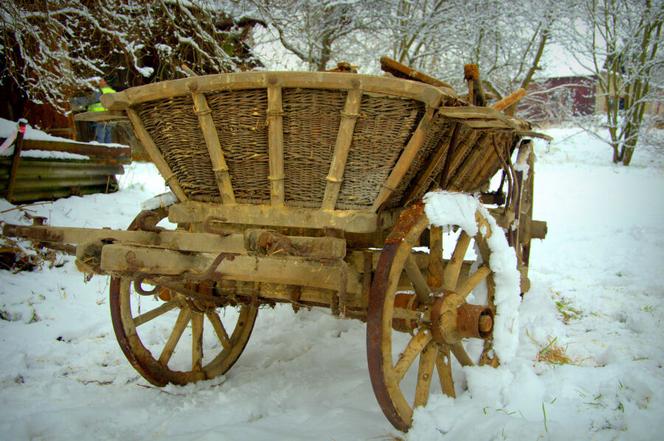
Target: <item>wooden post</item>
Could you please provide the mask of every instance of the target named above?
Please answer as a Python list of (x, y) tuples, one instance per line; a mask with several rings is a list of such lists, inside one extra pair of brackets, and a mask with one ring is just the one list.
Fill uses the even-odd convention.
[(268, 178), (270, 182), (271, 204), (274, 206), (284, 206), (284, 160), (283, 127), (282, 90), (278, 83), (276, 78), (270, 78), (268, 88), (268, 107), (267, 111), (268, 125), (269, 165), (269, 174)]
[(424, 143), (427, 133), (434, 115), (434, 109), (439, 106), (427, 108), (426, 112), (402, 153), (389, 176), (383, 184), (379, 194), (372, 206), (372, 211), (377, 211), (396, 189), (415, 158), (418, 151)]
[(191, 88), (192, 96), (194, 103), (194, 110), (198, 116), (200, 128), (206, 143), (218, 188), (223, 204), (228, 205), (236, 204), (230, 175), (223, 151), (207, 100), (204, 94), (195, 92), (195, 83), (193, 83)]
[(480, 106), (484, 106), (486, 103), (486, 99), (481, 84), (479, 66), (475, 64), (466, 64), (464, 67), (464, 79), (466, 80), (468, 87), (468, 101), (471, 105)]
[(362, 92), (358, 87), (348, 91), (344, 109), (341, 115), (341, 120), (336, 141), (335, 149), (328, 174), (326, 178), (327, 182), (325, 193), (323, 198), (322, 209), (333, 210), (336, 204), (343, 179), (344, 171), (352, 141), (355, 126), (361, 104)]
[(14, 143), (14, 152), (12, 158), (12, 163), (7, 188), (7, 199), (9, 202), (13, 202), (13, 195), (15, 188), (17, 170), (20, 162), (20, 158), (22, 149), (24, 136), (27, 128), (27, 120), (21, 118), (18, 122), (18, 128), (15, 142)]
[(160, 173), (164, 178), (166, 183), (181, 202), (188, 199), (181, 187), (174, 173), (166, 162), (149, 134), (143, 124), (137, 112), (131, 108), (127, 108), (127, 114), (133, 126), (135, 134), (142, 144)]

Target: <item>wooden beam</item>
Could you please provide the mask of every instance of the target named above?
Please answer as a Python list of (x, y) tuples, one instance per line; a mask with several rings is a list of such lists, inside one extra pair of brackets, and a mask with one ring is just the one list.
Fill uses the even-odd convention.
[(166, 162), (150, 135), (144, 126), (138, 114), (134, 109), (128, 108), (127, 114), (131, 122), (137, 137), (141, 142), (148, 154), (150, 158), (155, 165), (169, 187), (181, 202), (188, 199), (174, 173)]
[(176, 251), (116, 244), (103, 246), (101, 257), (101, 270), (110, 273), (141, 274), (155, 276), (176, 276), (186, 279), (188, 274), (194, 278), (211, 270), (220, 274), (224, 280), (232, 280), (305, 286), (338, 291), (343, 270), (347, 272), (346, 289), (348, 293), (358, 294), (362, 292), (361, 276), (351, 268), (346, 267), (343, 261), (326, 262), (297, 257), (274, 257), (238, 256), (224, 259), (213, 269), (217, 255), (208, 253), (185, 253)]
[(194, 103), (194, 110), (198, 116), (201, 131), (205, 140), (221, 199), (223, 204), (228, 205), (232, 205), (236, 203), (229, 170), (213, 119), (211, 115), (211, 110), (206, 99), (205, 95), (192, 90), (192, 96)]
[(283, 127), (282, 90), (275, 79), (272, 79), (267, 89), (268, 95), (268, 106), (267, 110), (268, 130), (269, 162), (269, 174), (271, 201), (272, 206), (284, 206), (284, 160)]
[(361, 104), (362, 92), (360, 89), (353, 89), (348, 91), (343, 111), (341, 113), (341, 119), (335, 145), (335, 149), (328, 174), (326, 178), (327, 182), (321, 208), (327, 210), (334, 210), (343, 180), (343, 176), (348, 156), (352, 141), (356, 121), (358, 117)]
[(64, 141), (38, 140), (24, 139), (23, 151), (34, 150), (66, 152), (89, 156), (97, 158), (112, 159), (122, 163), (131, 163), (131, 150), (129, 146), (121, 147), (105, 147), (101, 145), (88, 144), (74, 141)]
[(420, 122), (387, 179), (383, 184), (379, 194), (372, 206), (372, 211), (377, 211), (387, 200), (399, 185), (426, 139), (426, 135), (430, 127), (435, 111), (435, 107), (428, 107)]
[(233, 206), (216, 205), (190, 201), (188, 202), (174, 205), (169, 208), (169, 221), (176, 223), (200, 223), (217, 220), (222, 223), (233, 224), (256, 225), (274, 227), (285, 227), (319, 229), (331, 228), (354, 233), (372, 233), (378, 229), (377, 214), (369, 211), (349, 210), (338, 210), (333, 212), (316, 209), (285, 207), (276, 207), (264, 205), (244, 205), (240, 204)]

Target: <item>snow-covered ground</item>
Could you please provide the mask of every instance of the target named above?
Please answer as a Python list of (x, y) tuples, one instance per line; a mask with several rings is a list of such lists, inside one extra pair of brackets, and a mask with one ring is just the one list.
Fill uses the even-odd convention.
[[(531, 290), (520, 307), (520, 342), (515, 359), (499, 368), (457, 368), (454, 375), (469, 388), (455, 399), (433, 394), (427, 407), (416, 412), (414, 428), (406, 436), (392, 429), (375, 402), (366, 366), (365, 327), (361, 322), (334, 319), (325, 309), (295, 313), (287, 306), (261, 310), (251, 340), (236, 365), (223, 378), (184, 387), (153, 388), (130, 366), (116, 343), (110, 321), (106, 277), (95, 277), (86, 285), (69, 257), (59, 257), (62, 266), (15, 274), (0, 272), (0, 439), (15, 440), (318, 440), (627, 440), (658, 440), (664, 430), (664, 286), (660, 277), (664, 270), (664, 170), (662, 149), (638, 149), (630, 168), (611, 165), (609, 148), (577, 129), (552, 129), (547, 132), (557, 139), (552, 145), (538, 144), (534, 217), (548, 221), (548, 239), (534, 243), (531, 258)], [(52, 225), (125, 228), (140, 209), (140, 202), (164, 191), (163, 182), (150, 165), (133, 164), (122, 178), (119, 194), (73, 197), (27, 208), (31, 214), (47, 216)], [(9, 203), (0, 199), (0, 220), (13, 223), (28, 222)]]

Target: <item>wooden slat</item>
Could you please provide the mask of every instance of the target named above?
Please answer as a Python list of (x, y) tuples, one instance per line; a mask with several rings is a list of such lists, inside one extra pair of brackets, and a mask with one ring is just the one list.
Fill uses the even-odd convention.
[(276, 84), (271, 84), (268, 88), (268, 107), (267, 111), (268, 127), (269, 163), (269, 174), (271, 201), (272, 206), (284, 206), (284, 161), (283, 128), (282, 88)]
[(169, 187), (181, 202), (188, 199), (181, 187), (175, 175), (162, 156), (159, 150), (144, 126), (139, 116), (135, 110), (128, 108), (127, 114), (133, 126), (135, 134), (142, 144), (153, 162)]
[(372, 211), (377, 211), (385, 201), (386, 201), (399, 185), (403, 177), (406, 173), (426, 139), (426, 134), (431, 124), (434, 114), (434, 108), (429, 107), (420, 122), (387, 179), (383, 184), (379, 194), (372, 206)]
[(353, 134), (361, 103), (362, 93), (361, 89), (353, 89), (348, 91), (344, 108), (341, 114), (341, 120), (336, 141), (335, 149), (331, 163), (329, 172), (326, 179), (327, 183), (323, 199), (322, 209), (331, 210), (335, 208), (342, 182), (349, 151), (352, 143)]
[(228, 166), (226, 162), (224, 154), (213, 119), (211, 115), (211, 110), (204, 94), (198, 93), (192, 90), (192, 96), (194, 103), (194, 109), (198, 117), (201, 131), (205, 140), (223, 205), (231, 205), (235, 204), (235, 198)]

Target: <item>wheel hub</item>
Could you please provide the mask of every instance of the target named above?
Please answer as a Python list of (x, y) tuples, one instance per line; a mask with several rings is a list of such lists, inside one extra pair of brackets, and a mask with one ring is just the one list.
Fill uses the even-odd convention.
[(453, 292), (449, 292), (435, 301), (431, 308), (431, 328), (433, 339), (439, 343), (454, 344), (465, 338), (486, 338), (491, 335), (493, 328), (493, 321), (494, 313), (490, 307), (478, 305), (468, 304), (463, 297)]

